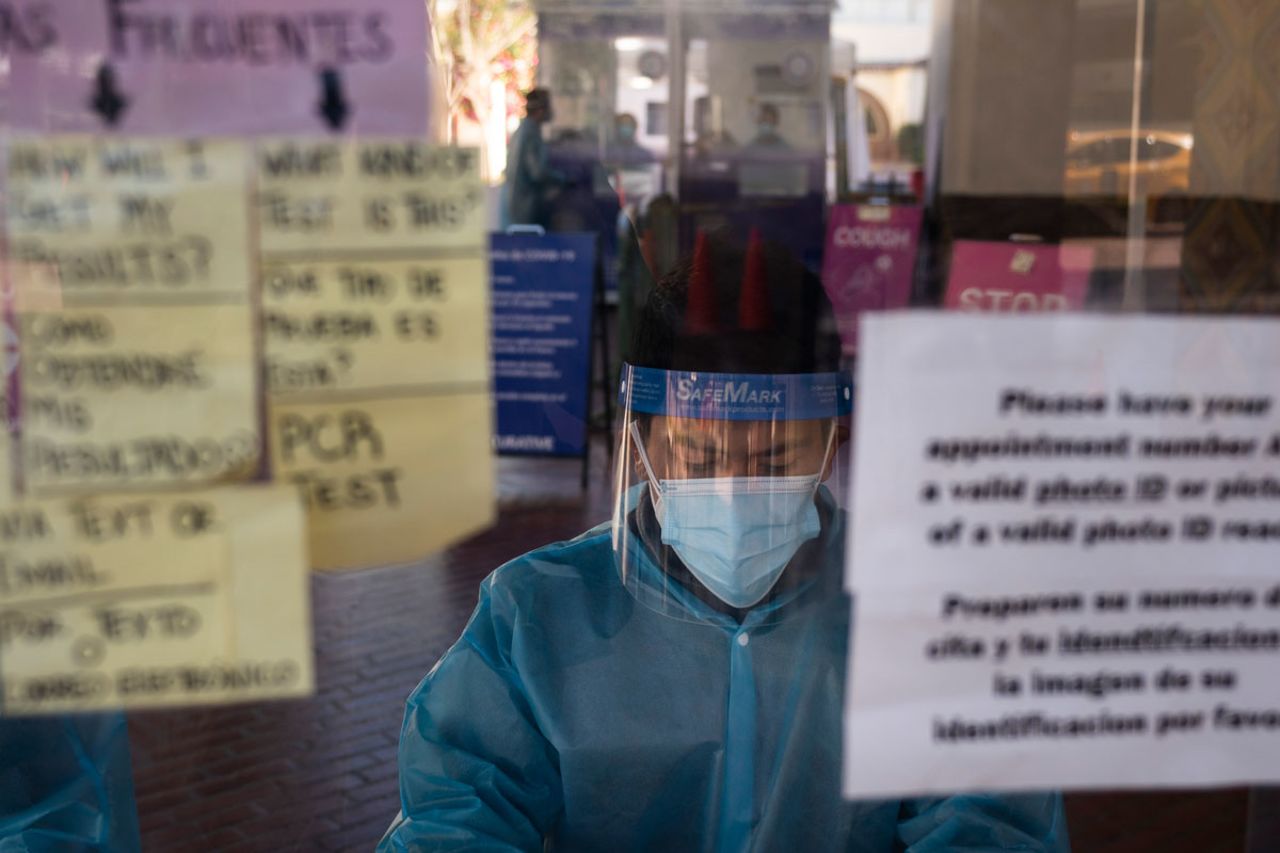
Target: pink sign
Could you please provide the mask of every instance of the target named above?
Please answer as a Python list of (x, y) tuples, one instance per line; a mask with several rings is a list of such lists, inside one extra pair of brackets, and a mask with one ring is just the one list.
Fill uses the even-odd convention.
[(953, 248), (950, 273), (945, 298), (945, 307), (968, 311), (1011, 312), (1076, 310), (1084, 305), (1093, 264), (1093, 251), (1090, 247), (997, 242), (956, 241)]
[(919, 206), (865, 206), (839, 205), (832, 208), (828, 228), (822, 275), (824, 286), (834, 308), (844, 352), (851, 355), (857, 351), (857, 317), (864, 311), (906, 307), (910, 299), (922, 212)]
[(137, 135), (219, 135), (298, 134), (423, 135), (427, 132), (426, 4), (420, 0), (73, 0), (6, 0), (0, 7), (9, 14), (0, 30), (0, 54), (8, 60), (0, 69), (0, 90), (6, 90), (2, 116), (9, 129), (39, 132), (115, 132)]

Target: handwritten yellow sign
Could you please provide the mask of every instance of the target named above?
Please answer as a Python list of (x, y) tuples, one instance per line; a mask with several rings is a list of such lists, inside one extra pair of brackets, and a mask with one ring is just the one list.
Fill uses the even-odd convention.
[(313, 691), (307, 562), (303, 540), (303, 514), (294, 490), (280, 487), (237, 487), (180, 494), (69, 498), (9, 504), (0, 510), (0, 679), (4, 715), (19, 715), (100, 709), (188, 705), (307, 695)]
[(347, 391), (451, 386), (473, 389), (488, 382), (487, 336), (474, 324), (489, 313), (485, 260), (476, 258), (413, 261), (272, 263), (263, 268), (263, 326), (266, 343), (266, 378), (269, 391), (278, 398), (320, 390)]
[(361, 567), (417, 559), (491, 523), (493, 511), (488, 339), (488, 273), (482, 188), (476, 152), (397, 141), (350, 143), (282, 141), (259, 148), (258, 220), (261, 228), (264, 350), (271, 462), (274, 478), (299, 486), (310, 512), (312, 565), (324, 569)]
[(248, 161), (244, 144), (233, 141), (178, 141), (103, 137), (54, 136), (8, 142), (6, 217), (17, 295), (28, 303), (38, 293), (68, 298), (117, 295), (208, 299), (213, 294), (244, 300), (249, 282), (247, 197)]
[(316, 568), (336, 568), (391, 564), (419, 558), (448, 545), (466, 533), (493, 523), (493, 473), (490, 445), (490, 402), (485, 394), (442, 394), (434, 396), (390, 397), (332, 403), (275, 403), (271, 412), (271, 450), (276, 479), (297, 484), (311, 513), (311, 547)]
[(311, 259), (318, 252), (351, 258), (363, 256), (373, 260), (387, 260), (399, 254), (421, 255), (423, 250), (438, 250), (438, 256), (474, 257), (485, 250), (486, 195), (479, 174), (478, 150), (432, 146), (409, 140), (350, 143), (283, 140), (264, 143), (259, 149), (258, 215), (262, 230), (262, 248), (269, 256), (296, 255)]
[(10, 142), (6, 151), (8, 263), (17, 317), (21, 395), (19, 407), (22, 479), (32, 495), (45, 496), (86, 489), (132, 488), (243, 479), (255, 472), (260, 451), (250, 287), (252, 277), (248, 199), (248, 152), (241, 143), (65, 137)]
[[(0, 388), (0, 506), (3, 506), (14, 499), (15, 480), (13, 474), (13, 444), (11, 438), (9, 419), (9, 397), (7, 388)], [(5, 326), (0, 322), (0, 332), (4, 332)]]

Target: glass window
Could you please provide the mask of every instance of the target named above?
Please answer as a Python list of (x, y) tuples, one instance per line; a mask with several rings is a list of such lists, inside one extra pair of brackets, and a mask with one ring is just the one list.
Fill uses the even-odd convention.
[[(1176, 853), (1280, 850), (1280, 798), (1273, 787), (1041, 790), (1016, 798), (994, 777), (978, 796), (849, 801), (840, 796), (852, 602), (843, 583), (858, 466), (889, 448), (856, 448), (867, 314), (1050, 313), (1056, 334), (1076, 315), (1271, 318), (1280, 308), (1280, 1), (1164, 0), (289, 0), (287, 14), (255, 0), (115, 0), (104, 5), (0, 0), (0, 326), (6, 350), (0, 476), (0, 851), (66, 843), (91, 850), (446, 849), (946, 850), (973, 846)], [(1256, 487), (1254, 530), (1270, 538), (1280, 473), (1262, 453), (1221, 483), (1217, 509)], [(920, 517), (976, 494), (995, 518), (1014, 484), (956, 477), (920, 490)], [(1254, 701), (1197, 651), (1222, 703), (1273, 727), (1280, 701)], [(1270, 365), (1242, 344), (1224, 387), (1267, 386)], [(902, 654), (965, 655), (974, 647), (959, 616), (955, 635)], [(1032, 384), (1050, 335), (1004, 355)], [(1229, 582), (1238, 568), (1204, 545), (1205, 565)], [(1234, 770), (1227, 749), (1185, 764)], [(1054, 529), (1047, 499), (1023, 513)], [(1043, 466), (1067, 480), (1083, 469), (1058, 459)], [(1198, 688), (1187, 692), (1210, 720), (1218, 707)], [(1029, 545), (1018, 569), (1033, 577), (1042, 562)], [(1149, 507), (1133, 500), (1116, 517), (1142, 520)], [(1193, 459), (1175, 474), (1191, 481), (1210, 460)], [(1118, 707), (1082, 689), (1081, 708)], [(1082, 549), (1082, 575), (1103, 564)]]

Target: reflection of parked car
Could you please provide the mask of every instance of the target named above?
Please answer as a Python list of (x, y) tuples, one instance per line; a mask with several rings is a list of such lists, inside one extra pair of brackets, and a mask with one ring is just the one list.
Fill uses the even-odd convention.
[(1142, 133), (1137, 140), (1136, 164), (1131, 167), (1131, 134), (1127, 129), (1095, 132), (1072, 132), (1067, 143), (1064, 189), (1067, 195), (1094, 195), (1119, 196), (1127, 194), (1131, 175), (1136, 175), (1139, 191), (1150, 196), (1185, 194), (1188, 189), (1193, 138), (1191, 134), (1152, 130)]

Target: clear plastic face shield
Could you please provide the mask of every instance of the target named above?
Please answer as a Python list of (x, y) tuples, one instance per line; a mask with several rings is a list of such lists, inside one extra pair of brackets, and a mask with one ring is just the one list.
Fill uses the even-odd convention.
[(621, 426), (617, 462), (613, 542), (621, 579), (638, 601), (669, 616), (694, 621), (767, 621), (784, 616), (787, 604), (818, 586), (839, 590), (842, 546), (836, 499), (842, 489), (834, 461), (840, 444), (847, 438), (853, 387), (847, 374), (736, 374), (670, 371), (624, 365), (620, 391)]

